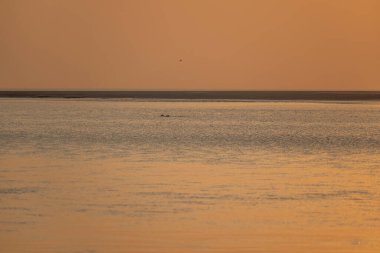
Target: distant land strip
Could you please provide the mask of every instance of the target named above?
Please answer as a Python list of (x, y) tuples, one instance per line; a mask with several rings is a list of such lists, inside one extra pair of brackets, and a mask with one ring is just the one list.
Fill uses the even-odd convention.
[(5, 98), (65, 98), (69, 99), (90, 98), (115, 99), (127, 98), (144, 99), (211, 99), (248, 100), (314, 100), (341, 101), (380, 100), (380, 91), (0, 91), (0, 97)]

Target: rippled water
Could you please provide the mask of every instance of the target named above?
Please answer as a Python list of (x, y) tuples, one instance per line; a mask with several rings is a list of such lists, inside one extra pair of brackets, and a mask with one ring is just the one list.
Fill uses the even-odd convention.
[[(380, 103), (284, 102), (124, 100), (0, 99), (0, 252), (372, 252), (380, 252)], [(171, 117), (160, 117), (162, 113)]]

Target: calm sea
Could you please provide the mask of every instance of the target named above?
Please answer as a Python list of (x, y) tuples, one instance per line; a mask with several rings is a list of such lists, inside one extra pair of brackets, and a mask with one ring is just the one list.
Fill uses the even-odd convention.
[(60, 252), (93, 253), (98, 252), (127, 253), (254, 252), (359, 252), (380, 253), (380, 102), (301, 102), (284, 101), (280, 102), (210, 101), (147, 99), (13, 99), (2, 98), (0, 102), (0, 252)]

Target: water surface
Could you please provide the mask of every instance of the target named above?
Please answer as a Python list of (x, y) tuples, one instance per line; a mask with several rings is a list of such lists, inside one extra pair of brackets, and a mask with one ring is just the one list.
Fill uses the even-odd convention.
[[(0, 252), (223, 252), (380, 252), (380, 102), (251, 102), (170, 100), (34, 99), (0, 99)], [(171, 117), (160, 117), (162, 113)]]

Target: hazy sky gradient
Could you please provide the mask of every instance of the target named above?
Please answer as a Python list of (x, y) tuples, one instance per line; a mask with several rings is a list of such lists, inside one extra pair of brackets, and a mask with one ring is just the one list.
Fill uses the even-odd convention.
[(159, 0), (138, 0), (134, 1), (102, 0), (0, 0), (0, 89), (137, 89), (212, 90), (216, 89), (285, 90), (380, 90), (380, 0), (259, 0), (255, 1)]

